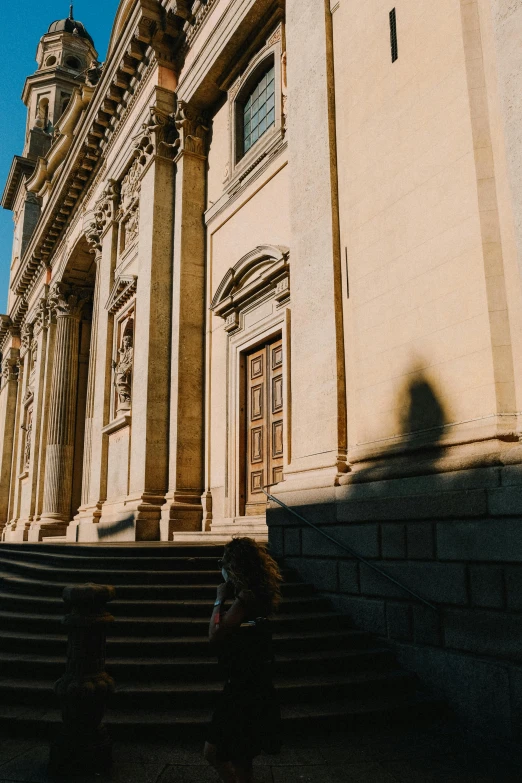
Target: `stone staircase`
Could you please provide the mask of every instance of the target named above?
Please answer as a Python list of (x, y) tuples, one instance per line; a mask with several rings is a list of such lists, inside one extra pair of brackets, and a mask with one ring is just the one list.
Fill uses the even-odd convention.
[[(217, 562), (223, 551), (219, 546), (43, 544), (0, 544), (0, 725), (25, 733), (48, 734), (61, 720), (52, 686), (65, 670), (66, 637), (60, 620), (65, 612), (61, 594), (65, 584), (91, 582), (116, 585), (117, 596), (109, 606), (117, 621), (108, 629), (107, 668), (116, 681), (117, 689), (105, 718), (114, 736), (202, 736), (216, 697), (222, 686), (221, 674), (207, 640), (208, 620), (220, 575)], [(371, 636), (352, 627), (347, 619), (333, 612), (328, 600), (317, 595), (312, 585), (301, 582), (297, 574), (286, 569), (282, 604), (273, 622), (276, 657), (276, 684), (281, 698), (283, 718), (287, 729), (301, 730), (341, 721), (370, 722), (431, 715), (440, 706), (419, 693), (416, 677), (397, 668), (391, 651)]]

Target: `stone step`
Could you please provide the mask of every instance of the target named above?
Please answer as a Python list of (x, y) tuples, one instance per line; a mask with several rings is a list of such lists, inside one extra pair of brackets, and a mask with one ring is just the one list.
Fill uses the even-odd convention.
[[(110, 611), (117, 618), (140, 617), (155, 618), (178, 616), (205, 617), (209, 619), (215, 597), (215, 590), (211, 590), (206, 598), (192, 598), (185, 600), (141, 600), (133, 601), (115, 600), (110, 603)], [(35, 613), (57, 616), (61, 618), (65, 613), (66, 609), (62, 598), (20, 595), (0, 589), (0, 605), (5, 611), (31, 614)], [(294, 612), (330, 610), (329, 600), (312, 593), (311, 595), (284, 595), (277, 613), (281, 615)]]
[[(223, 549), (207, 543), (203, 546), (189, 543), (121, 545), (33, 544), (0, 545), (0, 674), (0, 724), (26, 733), (45, 732), (60, 721), (52, 685), (65, 671), (67, 640), (62, 619), (66, 609), (61, 597), (65, 585), (90, 581), (116, 585), (116, 599), (107, 606), (116, 619), (107, 627), (107, 669), (115, 678), (118, 689), (106, 718), (115, 735), (158, 736), (163, 732), (171, 739), (178, 734), (200, 735), (225, 676), (214, 658), (208, 640), (208, 622), (217, 584), (221, 581), (218, 559)], [(399, 670), (391, 652), (365, 632), (354, 629), (347, 618), (332, 610), (330, 602), (301, 580), (293, 569), (285, 569), (280, 611), (273, 617), (275, 663), (274, 671), (287, 726), (312, 726), (347, 719), (357, 721), (367, 714), (372, 721), (385, 715), (414, 714), (421, 703), (427, 711), (432, 702), (416, 699), (416, 677)]]
[[(205, 616), (159, 617), (117, 617), (108, 630), (108, 636), (110, 640), (123, 636), (135, 636), (138, 644), (148, 643), (155, 639), (165, 638), (170, 641), (184, 635), (208, 636), (210, 606)], [(349, 621), (343, 616), (330, 611), (292, 612), (291, 607), (288, 612), (279, 613), (272, 618), (272, 625), (275, 633), (303, 630), (312, 627), (318, 630), (340, 629), (349, 625)], [(34, 614), (18, 612), (0, 611), (0, 626), (6, 630), (24, 632), (59, 634), (62, 628), (62, 618), (57, 614)], [(148, 637), (144, 641), (143, 636)]]
[[(311, 702), (341, 698), (383, 697), (397, 693), (403, 695), (415, 692), (417, 685), (416, 679), (413, 675), (400, 671), (375, 671), (327, 674), (323, 673), (298, 677), (275, 675), (274, 682), (281, 704), (288, 704), (306, 701)], [(184, 681), (173, 683), (164, 682), (140, 684), (121, 682), (116, 684), (116, 692), (110, 698), (111, 709), (134, 710), (141, 713), (151, 711), (172, 709), (176, 711), (185, 707), (212, 707), (223, 686), (222, 679), (191, 682)], [(51, 708), (59, 704), (53, 689), (53, 683), (46, 680), (1, 677), (0, 682), (0, 704), (47, 706)]]
[(190, 545), (180, 545), (175, 543), (159, 542), (131, 542), (119, 543), (115, 542), (107, 544), (97, 543), (86, 543), (80, 544), (75, 542), (64, 544), (43, 542), (37, 543), (16, 543), (0, 542), (0, 557), (9, 552), (17, 552), (25, 555), (31, 552), (42, 554), (54, 553), (62, 555), (75, 555), (83, 559), (92, 559), (96, 561), (99, 557), (127, 557), (138, 558), (142, 556), (153, 557), (186, 557), (197, 556), (220, 557), (223, 552), (223, 545), (203, 544), (199, 538)]
[[(117, 590), (117, 599), (109, 605), (112, 606), (120, 600), (152, 601), (156, 602), (198, 597), (213, 601), (216, 593), (216, 584), (183, 584), (169, 585), (139, 584), (133, 585), (119, 584)], [(0, 572), (0, 582), (6, 595), (28, 596), (32, 599), (49, 597), (59, 601), (63, 609), (62, 592), (69, 582), (54, 582), (28, 578)], [(315, 588), (310, 583), (286, 581), (282, 586), (282, 596), (300, 596), (311, 595), (315, 594)]]
[[(335, 649), (304, 651), (297, 649), (290, 654), (277, 653), (273, 671), (282, 676), (304, 676), (310, 672), (330, 674), (336, 672), (371, 670), (376, 671), (391, 670), (397, 667), (390, 648), (369, 645), (347, 649)], [(208, 656), (209, 647), (206, 656), (198, 657), (156, 658), (150, 657), (120, 658), (110, 657), (107, 664), (108, 669), (117, 682), (157, 682), (185, 680), (222, 680), (222, 672), (215, 657)], [(55, 655), (32, 653), (20, 653), (15, 656), (5, 652), (0, 652), (0, 669), (5, 677), (23, 679), (32, 676), (44, 679), (52, 683), (65, 672), (65, 655)]]
[[(107, 659), (122, 657), (131, 659), (137, 657), (169, 658), (208, 655), (208, 640), (206, 635), (193, 635), (182, 637), (152, 638), (134, 637), (107, 639)], [(324, 631), (315, 630), (311, 632), (294, 631), (274, 634), (274, 647), (277, 654), (289, 653), (301, 649), (304, 642), (310, 651), (333, 649), (351, 649), (368, 646), (370, 636), (362, 631), (329, 629)], [(0, 637), (0, 651), (13, 653), (40, 652), (51, 655), (65, 655), (66, 647), (66, 634), (33, 634), (26, 632), (3, 631)]]
[[(284, 733), (307, 731), (316, 728), (338, 727), (346, 725), (353, 729), (382, 724), (388, 725), (434, 718), (436, 714), (445, 710), (445, 705), (428, 698), (421, 692), (402, 697), (363, 699), (337, 699), (322, 703), (308, 702), (281, 705)], [(109, 709), (104, 722), (114, 739), (168, 738), (171, 742), (181, 737), (201, 739), (211, 717), (211, 711), (207, 708), (181, 708), (142, 714), (133, 709), (128, 711)], [(0, 707), (0, 727), (25, 736), (36, 735), (51, 737), (61, 723), (60, 710), (23, 705), (2, 705)]]
[(0, 547), (0, 563), (16, 563), (61, 569), (79, 568), (83, 570), (92, 570), (93, 566), (98, 570), (120, 570), (161, 571), (186, 570), (195, 571), (202, 570), (206, 571), (211, 570), (219, 572), (218, 562), (219, 556), (210, 556), (205, 554), (188, 556), (179, 556), (176, 549), (170, 556), (154, 557), (146, 555), (140, 557), (126, 556), (112, 556), (108, 554), (94, 558), (87, 558), (71, 553), (48, 552), (44, 550), (24, 552), (18, 550), (6, 551)]

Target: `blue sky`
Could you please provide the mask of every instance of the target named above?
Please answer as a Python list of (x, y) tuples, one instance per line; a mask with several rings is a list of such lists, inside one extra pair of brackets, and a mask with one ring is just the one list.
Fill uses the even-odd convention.
[[(2, 54), (3, 68), (0, 80), (0, 103), (4, 120), (0, 124), (0, 193), (3, 190), (13, 156), (22, 152), (25, 131), (26, 109), (21, 100), (21, 95), (25, 78), (36, 70), (35, 54), (39, 40), (53, 21), (67, 17), (69, 13), (69, 0), (1, 0), (0, 5), (0, 29), (2, 33)], [(74, 17), (83, 22), (94, 41), (101, 61), (105, 59), (106, 51), (119, 0), (77, 0), (74, 4)], [(12, 213), (0, 208), (0, 313), (5, 312), (6, 306), (13, 231)]]

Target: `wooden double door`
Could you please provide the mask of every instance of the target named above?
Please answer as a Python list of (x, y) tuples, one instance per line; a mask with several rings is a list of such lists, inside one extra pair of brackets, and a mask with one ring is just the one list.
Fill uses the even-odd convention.
[(245, 414), (245, 486), (242, 495), (245, 499), (245, 515), (250, 516), (264, 514), (267, 506), (266, 497), (260, 488), (280, 482), (283, 478), (284, 440), (283, 351), (282, 338), (277, 338), (247, 354), (244, 362), (246, 400), (244, 408)]

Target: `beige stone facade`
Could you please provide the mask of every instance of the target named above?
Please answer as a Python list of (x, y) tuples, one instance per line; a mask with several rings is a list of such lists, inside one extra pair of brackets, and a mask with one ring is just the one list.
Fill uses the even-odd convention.
[(236, 531), (267, 538), (265, 487), (293, 505), (344, 499), (356, 474), (372, 469), (376, 477), (406, 477), (437, 446), (437, 472), (490, 464), (492, 459), (519, 463), (522, 405), (522, 245), (520, 51), (522, 13), (518, 4), (500, 0), (396, 0), (398, 59), (391, 61), (389, 4), (379, 0), (121, 0), (106, 61), (101, 67), (87, 31), (72, 19), (53, 24), (38, 48), (38, 69), (24, 87), (29, 120), (23, 154), (15, 158), (1, 203), (16, 216), (8, 311), (0, 322), (0, 530), (4, 541), (225, 540)]

